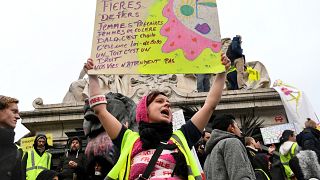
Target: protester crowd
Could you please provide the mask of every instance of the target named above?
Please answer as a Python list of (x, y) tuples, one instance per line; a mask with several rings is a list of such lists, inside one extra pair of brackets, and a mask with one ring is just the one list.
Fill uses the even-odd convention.
[[(103, 156), (86, 157), (82, 149), (82, 140), (78, 137), (70, 137), (67, 143), (65, 154), (60, 158), (60, 162), (57, 168), (53, 168), (52, 161), (52, 155), (49, 150), (48, 139), (44, 134), (38, 134), (35, 138), (32, 150), (24, 152), (14, 144), (14, 129), (19, 118), (18, 99), (0, 95), (0, 179), (52, 180), (78, 180), (87, 179), (91, 180), (110, 179), (167, 179), (171, 180), (178, 179), (246, 180), (257, 179), (261, 180), (278, 179), (320, 179), (320, 131), (316, 129), (317, 124), (311, 119), (306, 120), (305, 129), (296, 136), (293, 131), (285, 130), (280, 139), (279, 157), (275, 152), (275, 144), (262, 151), (262, 143), (252, 137), (244, 137), (235, 117), (231, 114), (224, 114), (216, 115), (208, 131), (208, 122), (220, 100), (226, 79), (228, 74), (224, 72), (216, 75), (203, 106), (179, 129), (173, 132), (171, 105), (166, 94), (159, 91), (153, 91), (142, 97), (136, 108), (136, 120), (139, 126), (137, 132), (130, 129), (125, 125), (120, 123), (117, 118), (107, 110), (107, 100), (104, 94), (101, 94), (98, 80), (96, 75), (89, 75), (89, 88), (90, 92), (89, 105), (116, 147), (121, 151), (116, 163), (111, 163)], [(239, 67), (232, 64), (227, 56), (222, 53), (221, 62), (225, 67), (226, 72), (229, 72), (231, 66)], [(240, 63), (243, 67), (244, 56), (240, 55), (233, 58), (235, 64)], [(89, 59), (83, 68), (87, 71), (93, 68), (93, 61)], [(190, 150), (195, 147), (200, 164), (198, 166), (196, 157)], [(234, 40), (241, 44), (241, 37), (237, 36)], [(241, 84), (241, 89), (245, 87)]]

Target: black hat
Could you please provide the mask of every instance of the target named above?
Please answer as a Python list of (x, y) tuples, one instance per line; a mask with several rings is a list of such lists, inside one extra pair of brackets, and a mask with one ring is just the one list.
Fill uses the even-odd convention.
[(235, 117), (233, 115), (227, 114), (223, 114), (221, 115), (217, 115), (214, 119), (212, 125), (212, 129), (218, 129), (223, 131), (227, 131), (227, 130), (229, 126), (229, 125), (234, 123)]
[(280, 138), (280, 144), (282, 144), (290, 139), (288, 138), (294, 134), (294, 131), (290, 130), (285, 130), (284, 132), (283, 130), (282, 136)]

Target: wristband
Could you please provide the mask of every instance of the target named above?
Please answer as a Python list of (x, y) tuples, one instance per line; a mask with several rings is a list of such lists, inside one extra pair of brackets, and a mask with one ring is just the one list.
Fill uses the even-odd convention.
[(91, 108), (92, 108), (97, 105), (102, 104), (107, 104), (107, 101), (105, 95), (95, 95), (97, 96), (90, 97), (89, 101), (90, 107)]

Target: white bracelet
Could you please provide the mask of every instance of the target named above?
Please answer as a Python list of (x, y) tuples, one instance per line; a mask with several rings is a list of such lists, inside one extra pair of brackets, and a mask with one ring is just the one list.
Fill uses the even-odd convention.
[(97, 96), (90, 97), (89, 102), (90, 108), (92, 108), (97, 105), (102, 104), (107, 104), (107, 101), (105, 95), (95, 95)]

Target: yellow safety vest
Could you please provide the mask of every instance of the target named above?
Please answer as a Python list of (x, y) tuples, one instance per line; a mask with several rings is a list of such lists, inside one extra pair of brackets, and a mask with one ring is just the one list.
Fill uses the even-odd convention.
[(280, 154), (280, 160), (285, 170), (285, 173), (287, 177), (287, 178), (291, 179), (289, 178), (291, 177), (293, 173), (289, 165), (289, 162), (296, 153), (297, 143), (293, 143), (290, 149), (290, 152), (286, 155), (284, 155)]
[[(247, 66), (246, 71), (248, 74), (248, 81), (252, 83), (253, 81), (257, 81), (260, 80), (260, 72), (256, 70), (249, 66)], [(231, 66), (227, 73), (229, 73), (233, 72), (237, 70), (235, 66)]]
[(44, 152), (42, 156), (39, 156), (37, 152), (33, 149), (32, 150), (27, 152), (28, 154), (27, 164), (26, 169), (26, 179), (29, 180), (35, 180), (36, 178), (40, 172), (46, 169), (50, 169), (51, 165), (51, 159), (52, 155), (50, 153), (46, 152)]
[[(125, 133), (122, 141), (121, 148), (121, 153), (119, 158), (117, 162), (110, 172), (108, 173), (107, 178), (108, 179), (118, 180), (127, 179), (129, 178), (129, 174), (131, 165), (131, 152), (134, 144), (139, 137), (139, 134), (128, 129)], [(188, 168), (188, 179), (191, 180), (201, 180), (202, 178), (194, 157), (191, 152), (187, 142), (182, 131), (178, 130), (179, 131), (175, 131), (170, 139), (174, 142), (185, 157)]]

